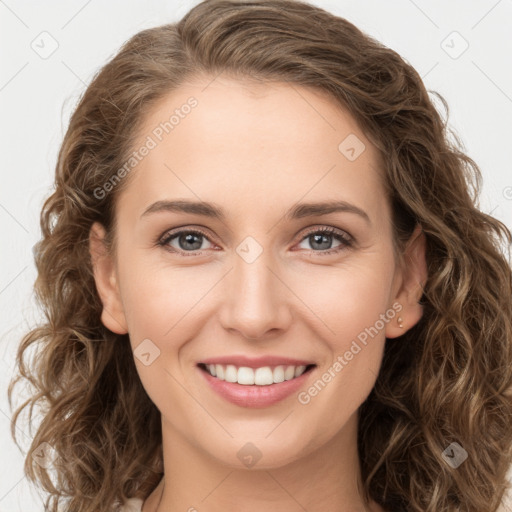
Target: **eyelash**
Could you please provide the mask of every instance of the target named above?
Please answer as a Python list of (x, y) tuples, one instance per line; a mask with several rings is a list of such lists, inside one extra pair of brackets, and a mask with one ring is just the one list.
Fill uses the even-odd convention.
[[(342, 243), (337, 248), (321, 251), (323, 250), (311, 250), (312, 253), (318, 254), (323, 256), (338, 253), (354, 246), (354, 239), (345, 233), (335, 228), (329, 227), (317, 228), (312, 228), (306, 232), (299, 242), (300, 243), (313, 234), (324, 234), (331, 235)], [(182, 234), (193, 234), (202, 236), (211, 242), (211, 241), (206, 233), (196, 228), (197, 229), (184, 229), (172, 232), (167, 232), (157, 240), (157, 245), (162, 247), (166, 250), (175, 254), (198, 255), (202, 254), (201, 250), (197, 251), (182, 251), (171, 248), (168, 244), (171, 240)]]

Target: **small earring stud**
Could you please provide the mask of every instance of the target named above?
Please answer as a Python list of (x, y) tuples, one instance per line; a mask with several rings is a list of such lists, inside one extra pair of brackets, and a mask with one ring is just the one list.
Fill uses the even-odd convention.
[(403, 321), (402, 317), (398, 317), (398, 319), (397, 319), (399, 327), (402, 328), (404, 327), (402, 321), (403, 323)]

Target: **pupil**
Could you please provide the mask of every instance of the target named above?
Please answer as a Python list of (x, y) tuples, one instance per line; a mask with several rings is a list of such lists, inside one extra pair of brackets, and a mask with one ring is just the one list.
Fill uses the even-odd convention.
[[(320, 245), (319, 249), (330, 249), (330, 235), (320, 234), (310, 235), (313, 239), (313, 243), (312, 245), (316, 244)], [(185, 244), (190, 244), (194, 245), (193, 239), (196, 238), (195, 246), (189, 249), (195, 250), (199, 249), (201, 245), (200, 236), (192, 233), (180, 236), (181, 242), (184, 239)]]
[(201, 246), (200, 236), (192, 233), (188, 233), (190, 234), (183, 235), (179, 238), (185, 239), (185, 244), (192, 243), (193, 246), (193, 239), (196, 238), (200, 242), (196, 242), (196, 246), (194, 247), (188, 247), (189, 249), (196, 250), (200, 248)]
[(322, 244), (322, 238), (324, 241), (324, 246), (325, 244), (328, 246), (318, 247), (321, 249), (329, 249), (330, 244), (329, 241), (330, 235), (320, 234), (315, 234), (317, 235), (312, 235), (314, 239), (313, 246), (316, 242)]

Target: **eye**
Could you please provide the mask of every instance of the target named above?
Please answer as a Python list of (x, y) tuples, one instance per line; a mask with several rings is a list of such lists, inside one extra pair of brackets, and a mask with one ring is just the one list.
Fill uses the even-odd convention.
[[(181, 230), (169, 232), (164, 234), (157, 244), (172, 252), (177, 253), (195, 255), (200, 255), (202, 250), (212, 248), (213, 244), (205, 233), (197, 229)], [(353, 246), (354, 242), (353, 238), (349, 235), (340, 230), (331, 227), (327, 227), (310, 229), (302, 239), (301, 242), (308, 241), (312, 246), (311, 252), (322, 255), (328, 255), (340, 252)], [(338, 240), (339, 244), (332, 249), (332, 239)], [(212, 245), (209, 247), (203, 247), (204, 240)]]
[[(203, 247), (203, 240), (209, 240), (206, 234), (198, 230), (192, 230), (184, 230), (168, 233), (158, 242), (158, 244), (173, 252), (189, 253), (193, 253), (197, 251), (201, 251), (203, 249), (207, 249), (210, 247)], [(171, 245), (173, 241), (176, 245)]]
[[(313, 248), (319, 249), (321, 250), (313, 250), (313, 252), (321, 255), (328, 255), (340, 252), (348, 248), (353, 246), (354, 241), (349, 235), (335, 228), (329, 227), (325, 227), (321, 229), (315, 228), (307, 232), (306, 236), (302, 239), (301, 244), (305, 241), (309, 242)], [(339, 245), (332, 249), (332, 239), (335, 239), (339, 241)]]

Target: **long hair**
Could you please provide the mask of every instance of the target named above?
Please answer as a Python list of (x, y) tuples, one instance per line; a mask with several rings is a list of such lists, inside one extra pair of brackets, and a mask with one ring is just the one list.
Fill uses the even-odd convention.
[[(309, 3), (292, 0), (206, 0), (190, 10), (180, 21), (136, 33), (95, 76), (74, 110), (58, 156), (54, 189), (44, 203), (40, 218), (42, 237), (33, 249), (38, 274), (34, 292), (46, 319), (23, 337), (17, 356), (19, 374), (9, 386), (9, 400), (18, 381), (29, 382), (32, 395), (16, 409), (12, 419), (12, 436), (21, 411), (37, 406), (43, 415), (25, 459), (25, 473), (48, 493), (47, 510), (55, 512), (62, 501), (73, 512), (111, 510), (131, 497), (145, 498), (162, 478), (161, 415), (148, 397), (138, 377), (128, 336), (111, 333), (100, 321), (102, 305), (95, 286), (88, 246), (90, 226), (97, 220), (105, 226), (110, 241), (114, 240), (116, 199), (130, 180), (127, 175), (108, 193), (97, 192), (118, 173), (132, 151), (146, 111), (190, 78), (220, 74), (315, 88), (349, 111), (380, 152), (393, 216), (393, 241), (400, 256), (415, 225), (419, 224), (425, 234), (428, 277), (421, 300), (424, 315), (415, 326), (398, 338), (386, 340), (382, 366), (373, 390), (359, 409), (358, 447), (365, 494), (392, 512), (496, 511), (507, 487), (506, 473), (512, 461), (512, 271), (503, 250), (512, 243), (511, 233), (503, 223), (477, 209), (481, 174), (475, 162), (464, 153), (416, 71), (398, 55), (345, 20)], [(36, 450), (49, 445), (57, 456), (50, 468), (33, 461)], [(455, 468), (442, 453), (455, 447), (456, 442), (467, 454), (467, 460)]]

